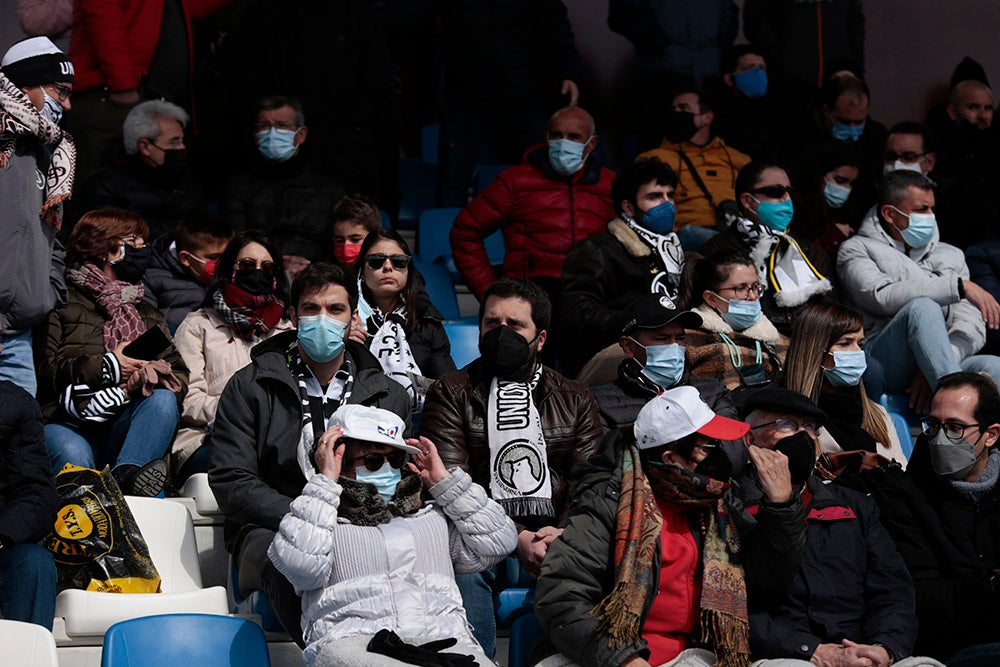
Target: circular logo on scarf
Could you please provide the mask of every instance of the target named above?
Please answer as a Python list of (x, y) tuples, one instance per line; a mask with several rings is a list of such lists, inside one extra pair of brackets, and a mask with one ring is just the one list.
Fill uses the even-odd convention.
[(538, 454), (526, 439), (516, 439), (506, 444), (497, 455), (495, 461), (494, 475), (513, 492), (523, 495), (530, 495), (538, 491), (546, 480), (546, 473), (543, 462)]

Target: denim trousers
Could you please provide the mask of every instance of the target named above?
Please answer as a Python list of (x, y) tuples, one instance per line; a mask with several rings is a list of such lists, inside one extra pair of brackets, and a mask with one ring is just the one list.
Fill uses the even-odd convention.
[(461, 594), (468, 621), (473, 629), (473, 635), (482, 647), (485, 655), (491, 659), (495, 656), (497, 627), (493, 599), (493, 590), (496, 574), (496, 567), (481, 572), (469, 573), (455, 573), (456, 583)]
[(19, 544), (0, 551), (0, 606), (4, 619), (33, 623), (44, 627), (51, 631), (55, 612), (57, 573), (52, 554), (45, 547), (35, 544)]
[(30, 330), (20, 334), (10, 335), (0, 335), (0, 344), (2, 348), (0, 352), (0, 380), (9, 380), (35, 397), (37, 390), (37, 385), (32, 348), (32, 338)]

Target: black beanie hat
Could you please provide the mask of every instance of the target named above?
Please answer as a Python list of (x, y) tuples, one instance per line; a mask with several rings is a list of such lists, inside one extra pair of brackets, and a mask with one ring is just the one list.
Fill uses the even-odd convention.
[(980, 63), (968, 56), (965, 56), (956, 67), (951, 77), (950, 86), (952, 89), (957, 85), (965, 81), (978, 81), (989, 87), (989, 83), (984, 69)]
[(8, 49), (0, 63), (0, 71), (15, 85), (20, 88), (60, 82), (72, 83), (74, 79), (74, 69), (70, 59), (46, 37), (32, 37), (16, 43)]

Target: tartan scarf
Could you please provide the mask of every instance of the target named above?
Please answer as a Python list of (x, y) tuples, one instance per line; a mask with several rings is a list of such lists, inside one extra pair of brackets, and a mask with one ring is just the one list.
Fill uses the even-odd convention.
[(662, 525), (662, 518), (656, 503), (657, 497), (699, 515), (703, 544), (703, 568), (699, 626), (693, 639), (710, 647), (715, 653), (719, 667), (749, 667), (749, 629), (745, 583), (740, 558), (740, 541), (722, 499), (730, 484), (708, 478), (673, 465), (651, 466), (648, 475), (643, 473), (637, 448), (633, 444), (626, 450), (622, 465), (622, 481), (616, 520), (614, 552), (615, 582), (611, 592), (588, 613), (600, 617), (599, 628), (609, 634), (609, 646), (616, 647), (639, 642), (641, 620), (648, 591), (653, 587), (657, 575), (653, 566)]
[(216, 291), (213, 296), (213, 304), (219, 317), (243, 340), (249, 341), (266, 336), (280, 321), (284, 313), (285, 304), (272, 294), (255, 296), (230, 283), (222, 289)]
[(71, 195), (75, 175), (76, 147), (71, 135), (37, 111), (26, 95), (4, 75), (0, 72), (0, 168), (6, 168), (9, 164), (19, 136), (33, 136), (43, 144), (54, 146), (46, 176), (46, 198), (40, 211), (40, 217), (51, 227), (57, 230), (61, 229), (62, 217), (60, 204)]
[(106, 351), (113, 351), (120, 343), (132, 341), (146, 331), (146, 327), (135, 305), (142, 300), (144, 293), (143, 284), (134, 284), (119, 280), (111, 280), (92, 262), (67, 268), (66, 277), (76, 287), (95, 300), (99, 312), (106, 318), (103, 327), (103, 335)]

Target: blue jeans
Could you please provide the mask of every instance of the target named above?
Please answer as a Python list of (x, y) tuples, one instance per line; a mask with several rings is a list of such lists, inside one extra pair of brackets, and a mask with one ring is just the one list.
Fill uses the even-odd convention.
[(36, 544), (20, 544), (0, 551), (0, 608), (5, 619), (33, 623), (44, 627), (51, 631), (54, 617), (57, 579), (57, 573), (52, 554), (45, 548)]
[(968, 646), (957, 651), (944, 662), (950, 667), (993, 667), (1000, 663), (1000, 643), (987, 643)]
[(0, 344), (2, 348), (0, 352), (0, 380), (9, 380), (35, 397), (37, 390), (37, 384), (32, 349), (32, 339), (30, 330), (17, 335), (0, 335)]
[(497, 627), (493, 601), (493, 586), (496, 574), (496, 568), (490, 568), (482, 572), (472, 573), (456, 573), (455, 577), (456, 583), (461, 594), (468, 621), (472, 625), (474, 637), (481, 645), (485, 654), (491, 659), (495, 656)]
[(685, 252), (696, 252), (700, 249), (702, 245), (718, 233), (717, 229), (689, 224), (677, 231), (677, 235), (681, 244), (682, 248)]
[(114, 467), (125, 464), (141, 466), (155, 459), (163, 457), (172, 441), (179, 417), (176, 394), (166, 389), (155, 389), (149, 397), (133, 400), (114, 421), (97, 424), (70, 422), (45, 424), (45, 438), (55, 476), (67, 462), (83, 467), (100, 469), (107, 465)]

